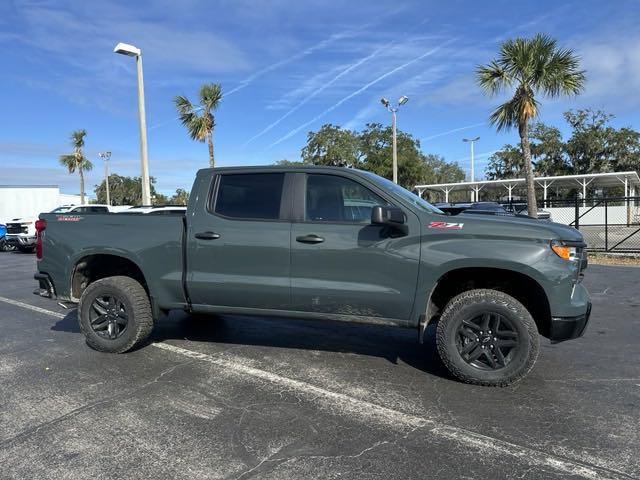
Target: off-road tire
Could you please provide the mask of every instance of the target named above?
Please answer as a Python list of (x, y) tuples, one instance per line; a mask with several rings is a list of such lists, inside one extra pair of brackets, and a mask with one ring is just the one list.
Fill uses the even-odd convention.
[[(528, 374), (535, 364), (539, 350), (539, 334), (534, 320), (529, 312), (519, 301), (507, 294), (496, 290), (486, 289), (477, 289), (464, 292), (451, 299), (443, 310), (436, 329), (436, 342), (439, 355), (450, 373), (465, 383), (488, 386), (507, 386), (520, 380)], [(517, 353), (507, 365), (497, 370), (484, 370), (467, 363), (460, 352), (456, 343), (458, 329), (464, 321), (483, 312), (493, 312), (507, 318), (517, 331), (518, 337)]]
[[(124, 353), (139, 345), (147, 339), (152, 331), (154, 323), (149, 298), (147, 293), (140, 283), (130, 277), (122, 276), (114, 276), (98, 280), (90, 284), (84, 291), (80, 299), (78, 310), (78, 321), (87, 343), (90, 347), (101, 352), (118, 353)], [(119, 298), (127, 311), (128, 321), (126, 328), (120, 337), (113, 339), (104, 338), (98, 335), (90, 325), (89, 314), (93, 301), (101, 295), (113, 295)]]

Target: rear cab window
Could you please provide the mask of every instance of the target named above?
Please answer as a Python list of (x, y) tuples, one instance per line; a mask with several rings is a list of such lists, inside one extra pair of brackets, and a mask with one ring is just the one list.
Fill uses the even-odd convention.
[(285, 173), (261, 173), (249, 174), (245, 173), (231, 174), (224, 173), (219, 176), (216, 189), (210, 209), (215, 214), (232, 219), (259, 220), (279, 220), (281, 216), (281, 207)]
[(108, 213), (108, 209), (107, 207), (99, 206), (84, 206), (80, 207), (77, 207), (70, 211), (73, 213)]

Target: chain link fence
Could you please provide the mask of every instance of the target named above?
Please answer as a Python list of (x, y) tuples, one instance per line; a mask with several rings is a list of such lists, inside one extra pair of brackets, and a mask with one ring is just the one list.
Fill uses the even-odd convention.
[(583, 235), (590, 250), (594, 251), (640, 253), (640, 197), (617, 197), (589, 198), (581, 199), (577, 197), (573, 199), (544, 201), (539, 204), (542, 209), (550, 213), (552, 221), (565, 224), (578, 229)]

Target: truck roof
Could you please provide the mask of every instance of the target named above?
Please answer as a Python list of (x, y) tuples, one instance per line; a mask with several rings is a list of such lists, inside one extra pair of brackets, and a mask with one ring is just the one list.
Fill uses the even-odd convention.
[(304, 165), (265, 165), (263, 166), (244, 166), (224, 167), (206, 168), (198, 170), (198, 175), (210, 174), (211, 173), (234, 172), (240, 173), (245, 172), (281, 172), (294, 171), (335, 172), (344, 172), (345, 170), (351, 172), (365, 173), (364, 171), (357, 169), (348, 167), (326, 166)]

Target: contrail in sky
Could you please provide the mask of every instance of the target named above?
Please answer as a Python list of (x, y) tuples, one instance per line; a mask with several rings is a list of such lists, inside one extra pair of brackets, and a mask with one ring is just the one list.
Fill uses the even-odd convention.
[[(153, 125), (149, 127), (149, 130), (153, 130), (173, 122), (180, 120), (180, 116), (179, 116), (169, 120), (167, 120), (163, 122)], [(194, 113), (203, 109), (203, 107), (197, 107), (192, 110)]]
[(316, 89), (309, 95), (293, 107), (283, 115), (247, 141), (245, 145), (260, 137), (272, 129), (288, 117), (323, 91), (332, 85), (345, 75), (376, 56), (395, 42), (391, 42), (377, 49), (372, 53), (347, 67), (326, 83), (323, 84), (320, 88)]
[[(347, 38), (368, 27), (370, 25), (365, 25), (353, 30), (334, 34), (314, 45), (288, 58), (279, 61), (261, 69), (241, 81), (239, 85), (227, 92), (223, 93), (223, 97), (231, 95), (246, 87), (262, 76), (270, 72), (295, 61), (309, 55), (314, 52), (322, 49), (337, 41)], [(169, 120), (150, 126), (148, 130), (153, 130), (160, 127), (180, 119), (178, 118)]]
[(260, 77), (276, 69), (300, 59), (318, 50), (320, 50), (337, 41), (351, 36), (369, 26), (367, 25), (354, 30), (340, 33), (334, 34), (318, 43), (288, 58), (279, 61), (261, 69), (241, 81), (241, 83), (226, 93), (225, 96), (229, 96), (246, 87)]
[(430, 136), (423, 139), (423, 141), (427, 141), (444, 136), (454, 133), (472, 128), (481, 126), (486, 125), (486, 122), (480, 122), (482, 123), (478, 123), (453, 129)]
[(405, 68), (431, 55), (444, 46), (455, 40), (456, 39), (451, 39), (438, 46), (389, 71), (373, 80), (357, 90), (348, 95), (310, 120), (292, 130), (282, 137), (271, 144), (268, 148), (270, 148), (290, 138), (297, 133), (311, 124), (315, 122), (327, 114), (334, 110), (347, 101), (363, 92), (372, 86), (378, 83), (384, 79)]
[[(487, 158), (499, 151), (500, 150), (492, 150), (490, 151), (484, 152), (474, 155), (474, 160), (476, 160), (480, 159)], [(453, 162), (464, 162), (470, 159), (470, 158), (469, 154), (467, 156), (459, 158), (460, 159), (453, 160)]]

